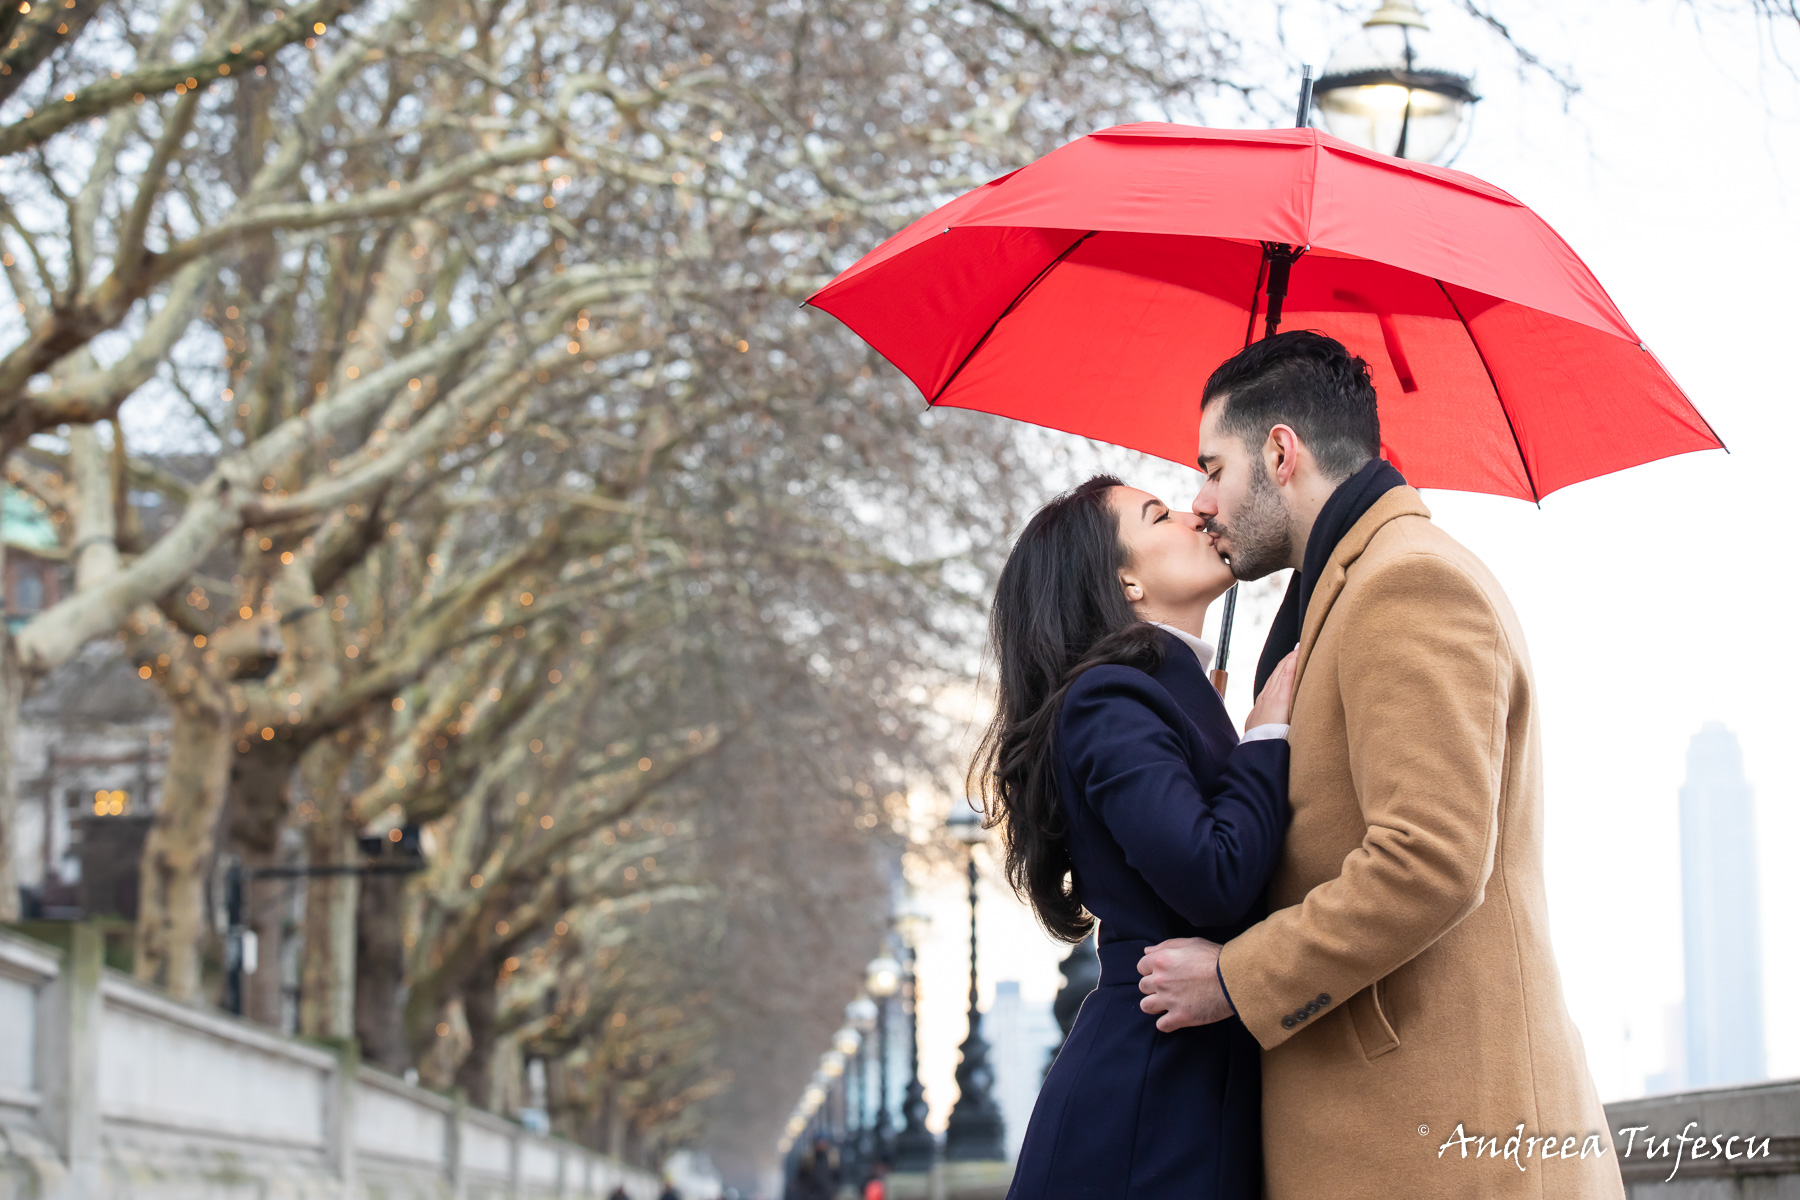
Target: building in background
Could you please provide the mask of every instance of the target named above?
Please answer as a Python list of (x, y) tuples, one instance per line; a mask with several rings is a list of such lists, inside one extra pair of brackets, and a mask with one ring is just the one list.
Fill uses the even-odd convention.
[(1717, 722), (1707, 724), (1691, 741), (1679, 807), (1685, 980), (1685, 1077), (1675, 1087), (1703, 1087), (1765, 1078), (1760, 926), (1752, 790), (1744, 776), (1741, 751), (1736, 736)]
[(68, 554), (43, 501), (25, 494), (10, 486), (0, 486), (0, 541), (5, 543), (4, 573), (0, 583), (4, 590), (5, 614), (9, 628), (16, 632), (27, 620), (61, 600)]
[(994, 1092), (1004, 1118), (1008, 1160), (1016, 1160), (1041, 1083), (1051, 1049), (1059, 1043), (1061, 1032), (1048, 1001), (1030, 1002), (1023, 999), (1017, 980), (998, 980), (992, 1005), (983, 1022), (983, 1032), (991, 1044), (995, 1075)]
[(1648, 1074), (1644, 1078), (1643, 1093), (1647, 1096), (1682, 1091), (1686, 1085), (1686, 1021), (1684, 1004), (1678, 1001), (1663, 1007), (1662, 1015), (1661, 1038), (1664, 1067), (1662, 1071)]
[[(166, 761), (169, 718), (155, 686), (141, 679), (115, 639), (97, 640), (33, 687), (22, 702), (14, 747), (17, 802), (12, 852), (26, 918), (71, 919), (84, 916), (133, 916), (136, 910), (138, 861)], [(5, 618), (13, 631), (63, 598), (69, 553), (44, 502), (7, 485), (0, 488), (0, 540), (5, 546), (4, 578)]]

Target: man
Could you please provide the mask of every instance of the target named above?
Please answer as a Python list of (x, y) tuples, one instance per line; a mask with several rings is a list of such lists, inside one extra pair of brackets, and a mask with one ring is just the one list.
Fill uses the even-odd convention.
[(1260, 665), (1258, 682), (1296, 645), (1298, 676), (1291, 718), (1290, 829), (1268, 893), (1271, 915), (1223, 946), (1190, 938), (1150, 947), (1140, 964), (1145, 1008), (1165, 1031), (1238, 1016), (1263, 1048), (1266, 1189), (1270, 1200), (1524, 1197), (1580, 1200), (1623, 1197), (1620, 1174), (1577, 1030), (1567, 1014), (1552, 953), (1542, 874), (1543, 790), (1533, 681), (1519, 624), (1498, 583), (1477, 558), (1434, 526), (1417, 492), (1381, 458), (1375, 393), (1364, 363), (1331, 338), (1296, 330), (1256, 343), (1218, 369), (1203, 390), (1199, 464), (1206, 477), (1194, 504), (1240, 579), (1257, 579), (1285, 566), (1297, 572)]

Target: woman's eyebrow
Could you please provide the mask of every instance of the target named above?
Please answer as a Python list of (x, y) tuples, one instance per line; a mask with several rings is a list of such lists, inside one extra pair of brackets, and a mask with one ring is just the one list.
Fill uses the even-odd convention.
[(1160, 507), (1163, 506), (1162, 502), (1154, 496), (1143, 503), (1140, 510), (1140, 519), (1147, 517), (1150, 509), (1154, 506)]

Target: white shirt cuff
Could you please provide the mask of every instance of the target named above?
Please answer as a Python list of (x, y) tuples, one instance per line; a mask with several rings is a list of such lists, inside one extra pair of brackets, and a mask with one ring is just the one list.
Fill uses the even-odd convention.
[(1285, 740), (1289, 733), (1289, 724), (1266, 723), (1251, 728), (1245, 732), (1240, 740), (1241, 743), (1262, 740), (1281, 739)]

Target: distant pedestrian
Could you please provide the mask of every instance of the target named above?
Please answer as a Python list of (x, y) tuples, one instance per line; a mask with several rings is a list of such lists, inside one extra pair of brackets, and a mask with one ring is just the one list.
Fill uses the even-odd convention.
[(887, 1194), (885, 1178), (888, 1168), (886, 1162), (877, 1162), (873, 1168), (872, 1175), (864, 1185), (861, 1200), (887, 1200)]
[(789, 1200), (832, 1200), (837, 1190), (839, 1164), (835, 1149), (827, 1139), (820, 1137), (802, 1156), (798, 1164)]

